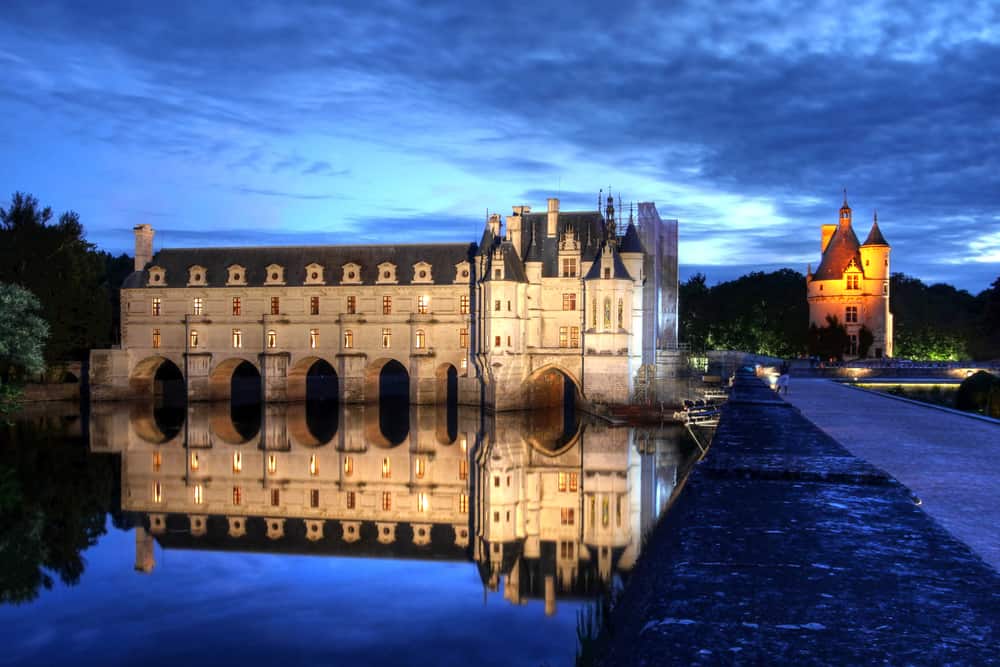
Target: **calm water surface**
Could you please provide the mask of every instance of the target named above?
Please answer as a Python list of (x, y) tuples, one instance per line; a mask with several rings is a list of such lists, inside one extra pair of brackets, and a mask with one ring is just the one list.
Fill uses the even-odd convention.
[(287, 406), (204, 404), (170, 409), (149, 404), (96, 406), (87, 417), (67, 416), (57, 408), (36, 408), (0, 434), (0, 664), (179, 664), (570, 665), (574, 663), (578, 612), (626, 579), (639, 554), (642, 537), (664, 509), (693, 460), (694, 448), (679, 428), (616, 428), (561, 411), (486, 416), (474, 411), (400, 405), (364, 408), (313, 403)]

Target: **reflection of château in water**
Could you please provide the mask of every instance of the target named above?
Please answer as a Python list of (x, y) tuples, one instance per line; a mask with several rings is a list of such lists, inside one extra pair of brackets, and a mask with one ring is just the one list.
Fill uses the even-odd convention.
[(145, 404), (133, 405), (130, 413), (96, 406), (90, 424), (92, 450), (121, 453), (123, 510), (136, 514), (136, 569), (147, 572), (154, 570), (153, 542), (172, 548), (464, 560), (472, 554), (488, 587), (495, 591), (503, 578), (506, 598), (515, 604), (532, 597), (545, 597), (547, 612), (554, 611), (555, 597), (597, 592), (615, 571), (633, 567), (643, 536), (670, 498), (685, 460), (679, 429), (641, 431), (567, 419), (565, 412), (511, 413), (482, 418), (478, 410), (450, 412), (442, 406), (413, 406), (403, 428), (391, 432), (377, 405), (333, 407), (308, 404), (271, 404), (242, 413), (228, 404), (192, 404), (173, 413)]

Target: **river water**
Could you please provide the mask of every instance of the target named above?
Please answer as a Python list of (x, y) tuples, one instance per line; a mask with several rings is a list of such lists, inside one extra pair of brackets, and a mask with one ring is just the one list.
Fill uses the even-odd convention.
[(139, 403), (96, 405), (84, 415), (66, 406), (34, 406), (0, 432), (0, 664), (197, 665), (201, 664), (512, 665), (572, 665), (578, 648), (578, 622), (604, 594), (623, 585), (638, 558), (644, 534), (656, 523), (695, 458), (696, 448), (680, 427), (621, 428), (563, 411), (487, 415), (475, 410), (383, 405), (364, 408), (320, 403), (235, 407), (229, 404), (196, 404), (174, 408)]

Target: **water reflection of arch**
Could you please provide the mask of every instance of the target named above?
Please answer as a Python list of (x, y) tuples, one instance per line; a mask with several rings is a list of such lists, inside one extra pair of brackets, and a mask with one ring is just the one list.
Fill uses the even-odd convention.
[(550, 457), (557, 457), (570, 450), (580, 442), (585, 428), (583, 422), (578, 419), (568, 422), (563, 410), (549, 409), (527, 411), (525, 415), (525, 440), (533, 450)]
[(366, 403), (374, 403), (387, 397), (402, 398), (402, 387), (386, 386), (391, 384), (390, 374), (401, 379), (405, 378), (406, 384), (405, 397), (409, 398), (411, 378), (406, 365), (401, 361), (392, 357), (382, 357), (374, 361), (366, 367), (364, 381), (364, 399)]
[(447, 362), (439, 364), (435, 372), (436, 393), (435, 428), (435, 435), (438, 441), (443, 444), (450, 444), (456, 440), (458, 431), (458, 370), (452, 363)]
[[(402, 446), (409, 448), (412, 435), (410, 428), (412, 421), (409, 409), (399, 412), (395, 411), (383, 414), (389, 410), (385, 405), (376, 402), (367, 404), (362, 408), (364, 439), (367, 444), (386, 449)], [(406, 428), (394, 432), (386, 428), (387, 419), (406, 419)]]
[(326, 378), (334, 394), (334, 400), (339, 394), (339, 376), (333, 364), (323, 357), (312, 355), (301, 358), (290, 366), (287, 373), (287, 401), (305, 401), (311, 398), (328, 398), (324, 396), (310, 397), (310, 381), (314, 376)]
[(230, 357), (215, 365), (209, 374), (209, 396), (211, 401), (218, 401), (232, 399), (233, 379), (238, 369), (242, 371), (246, 370), (245, 363), (254, 371), (259, 382), (260, 376), (260, 369), (258, 363), (251, 357), (247, 355)]
[(183, 364), (179, 359), (175, 359), (162, 355), (157, 355), (143, 359), (133, 367), (129, 377), (130, 390), (135, 398), (143, 398), (153, 396), (155, 392), (156, 381), (165, 377), (183, 382), (184, 378), (182, 370)]
[(583, 395), (582, 386), (573, 373), (556, 363), (548, 363), (534, 370), (523, 383), (522, 388), (528, 397), (528, 405), (535, 407), (562, 406), (570, 399), (570, 387), (572, 391), (572, 398), (574, 402)]
[(132, 401), (129, 407), (129, 424), (136, 436), (146, 442), (159, 445), (182, 445), (184, 438), (184, 407), (157, 406), (152, 400)]
[[(228, 444), (256, 444), (260, 438), (260, 423), (258, 419), (255, 429), (250, 425), (240, 422), (239, 413), (234, 414), (234, 406), (227, 402), (217, 401), (206, 406), (209, 412), (209, 426), (213, 436)], [(251, 409), (259, 410), (259, 406), (251, 406)]]
[[(286, 418), (287, 422), (287, 433), (292, 444), (310, 447), (318, 447), (326, 445), (335, 440), (341, 427), (341, 407), (338, 403), (329, 401), (300, 401), (287, 404)], [(333, 411), (329, 414), (316, 415), (320, 412)]]

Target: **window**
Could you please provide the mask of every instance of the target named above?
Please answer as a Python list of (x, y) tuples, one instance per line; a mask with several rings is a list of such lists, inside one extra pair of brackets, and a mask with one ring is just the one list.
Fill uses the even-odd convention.
[(310, 489), (310, 508), (318, 508), (319, 504), (320, 496), (319, 489)]
[(235, 452), (233, 455), (233, 462), (232, 469), (234, 473), (240, 473), (242, 470), (242, 456), (241, 452)]
[(579, 348), (580, 346), (579, 327), (573, 326), (575, 327), (570, 327), (570, 348)]
[(356, 296), (352, 295), (347, 297), (346, 306), (346, 310), (347, 314), (356, 314)]
[(275, 296), (270, 298), (270, 314), (275, 315), (280, 314), (280, 298)]
[(467, 366), (468, 362), (467, 358), (463, 357), (461, 360), (460, 365), (462, 371), (467, 370)]
[(382, 493), (382, 510), (386, 511), (391, 510), (391, 493), (387, 491)]
[(590, 325), (595, 328), (597, 324), (597, 302), (596, 298), (592, 298), (591, 317)]
[(562, 277), (577, 277), (577, 258), (562, 258)]
[(494, 523), (499, 523), (500, 519), (500, 515), (499, 511), (494, 511), (493, 515), (493, 519)]
[(203, 488), (201, 484), (196, 484), (193, 491), (194, 501), (195, 504), (203, 504)]
[(194, 348), (198, 347), (199, 337), (197, 330), (192, 329), (189, 333), (189, 337), (190, 347)]
[(355, 509), (356, 505), (356, 493), (353, 491), (348, 491), (346, 495), (346, 505), (347, 509)]
[(277, 456), (274, 454), (269, 454), (267, 461), (267, 469), (268, 473), (273, 474), (277, 472)]
[(462, 295), (460, 298), (460, 314), (469, 314), (470, 310), (470, 304), (468, 295)]
[(512, 309), (512, 303), (509, 299), (507, 302), (507, 310), (509, 313)]
[(194, 315), (199, 315), (199, 316), (203, 314), (203, 298), (199, 297), (195, 297), (193, 300), (192, 309)]
[(616, 526), (621, 528), (622, 524), (623, 513), (622, 508), (623, 503), (621, 494), (616, 497)]
[(242, 331), (239, 329), (232, 329), (232, 344), (234, 348), (242, 348)]
[(495, 270), (494, 277), (497, 281), (498, 280), (502, 279), (502, 269), (500, 268), (496, 268)]
[(849, 354), (854, 355), (858, 354), (858, 336), (855, 334), (851, 334), (849, 338)]
[(567, 491), (568, 485), (568, 474), (564, 472), (558, 472), (558, 489), (561, 493)]
[(270, 494), (271, 506), (280, 506), (280, 490), (276, 488), (273, 489), (272, 488)]
[(391, 479), (391, 463), (390, 458), (386, 457), (382, 459), (381, 474), (382, 479)]
[(417, 314), (427, 314), (429, 305), (429, 297), (421, 295), (417, 297)]
[(241, 315), (241, 297), (232, 297), (232, 315), (237, 316)]
[(152, 470), (157, 473), (160, 469), (162, 464), (162, 457), (161, 452), (157, 451), (152, 453)]
[(510, 347), (512, 343), (511, 344), (511, 340), (512, 340), (510, 335), (508, 335), (507, 338), (507, 346)]
[(619, 297), (618, 301), (617, 314), (617, 325), (619, 329), (624, 328), (623, 324), (624, 320), (623, 299)]
[(500, 347), (501, 345), (501, 336), (497, 335), (496, 337), (495, 335), (495, 347)]
[(157, 297), (153, 297), (151, 305), (151, 312), (153, 316), (161, 316), (161, 298)]
[(319, 474), (319, 464), (317, 456), (315, 454), (310, 457), (309, 470), (310, 476), (315, 476)]
[(318, 347), (319, 341), (319, 329), (310, 329), (309, 334), (309, 340), (310, 348), (314, 349)]
[(154, 328), (152, 331), (152, 348), (159, 348), (161, 343), (161, 334), (159, 328)]
[(429, 507), (429, 502), (427, 493), (422, 492), (418, 494), (418, 511), (423, 513), (428, 511)]
[(578, 473), (572, 473), (560, 472), (558, 475), (558, 491), (563, 492), (567, 491), (574, 492), (578, 491)]
[(603, 304), (603, 323), (605, 329), (611, 329), (611, 302), (610, 298), (605, 297)]
[(353, 458), (350, 456), (345, 456), (344, 461), (343, 468), (345, 476), (352, 476), (354, 467), (353, 464)]
[(420, 479), (424, 478), (426, 470), (426, 463), (424, 457), (416, 457), (414, 465), (414, 473), (416, 478)]
[(345, 349), (349, 349), (353, 348), (353, 330), (345, 330), (343, 333), (343, 344)]
[(856, 290), (860, 289), (859, 284), (859, 274), (848, 274), (845, 276), (846, 282), (846, 289), (851, 290)]
[(463, 493), (459, 495), (459, 506), (458, 511), (462, 513), (468, 512), (468, 498), (467, 494)]
[(382, 348), (391, 348), (391, 329), (383, 328), (382, 331)]
[(499, 300), (495, 300), (495, 311), (499, 312), (501, 309), (501, 301)]
[(858, 306), (847, 306), (845, 309), (845, 323), (858, 323)]
[(575, 522), (575, 512), (573, 508), (561, 508), (561, 525), (568, 525), (572, 526)]
[(589, 519), (590, 527), (593, 528), (595, 527), (596, 519), (596, 498), (592, 496), (589, 499)]
[(573, 542), (560, 542), (560, 557), (563, 559), (574, 559), (575, 546)]
[(190, 456), (190, 469), (194, 471), (199, 469), (200, 462), (198, 452), (192, 452)]
[(319, 315), (320, 311), (320, 300), (319, 296), (311, 296), (310, 299), (310, 315)]
[(152, 500), (154, 503), (158, 503), (162, 502), (162, 484), (158, 481), (154, 481), (152, 487)]
[(602, 518), (601, 520), (602, 526), (608, 526), (610, 518), (609, 507), (609, 499), (605, 496), (602, 500)]
[(568, 327), (563, 326), (559, 328), (559, 347), (563, 348), (568, 347), (569, 343)]
[(494, 487), (499, 489), (500, 485), (500, 477), (498, 476), (494, 476)]
[(576, 293), (567, 293), (563, 295), (563, 310), (568, 311), (572, 311), (576, 310)]
[(608, 266), (603, 269), (603, 275), (604, 279), (610, 279), (611, 277), (611, 270)]
[(267, 339), (267, 348), (272, 349), (276, 348), (276, 330), (268, 330), (266, 335)]
[(241, 505), (242, 501), (242, 489), (238, 486), (233, 486), (233, 505)]
[(578, 488), (578, 473), (569, 473), (569, 492), (577, 492)]
[(424, 330), (417, 330), (415, 336), (415, 346), (417, 349), (421, 349), (425, 348), (426, 344), (426, 336)]
[(888, 293), (888, 284), (886, 283), (884, 283), (882, 287), (882, 293), (883, 295), (887, 295)]
[(465, 459), (461, 459), (459, 462), (458, 478), (463, 481), (467, 480), (468, 476), (468, 461)]
[(388, 295), (384, 295), (382, 302), (382, 310), (384, 315), (389, 315), (392, 311), (392, 297)]

